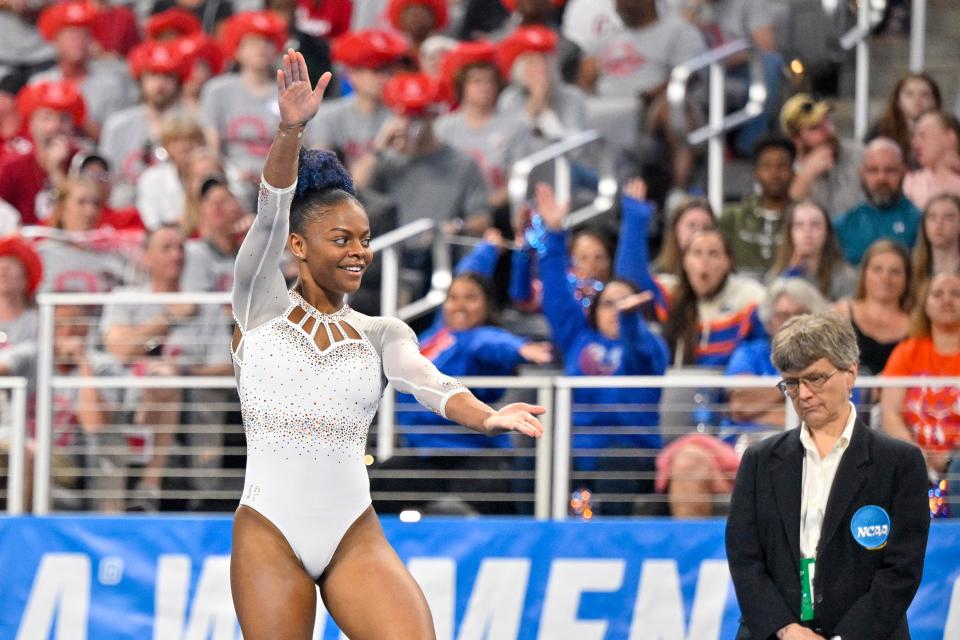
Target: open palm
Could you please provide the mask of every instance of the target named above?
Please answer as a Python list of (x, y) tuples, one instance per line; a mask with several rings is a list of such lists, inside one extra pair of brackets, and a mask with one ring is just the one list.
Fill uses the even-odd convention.
[(277, 70), (278, 95), (278, 104), (282, 122), (288, 125), (303, 125), (315, 116), (321, 103), (326, 89), (332, 77), (331, 72), (325, 72), (319, 79), (315, 88), (311, 87), (306, 62), (302, 54), (290, 48), (283, 56), (283, 68)]

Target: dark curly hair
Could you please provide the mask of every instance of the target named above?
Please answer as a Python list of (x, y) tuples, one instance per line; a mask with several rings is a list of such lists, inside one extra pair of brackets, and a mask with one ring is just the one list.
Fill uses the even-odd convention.
[(298, 180), (290, 211), (290, 231), (303, 235), (307, 222), (320, 216), (339, 203), (349, 200), (359, 203), (351, 176), (333, 152), (322, 150), (301, 150), (298, 165)]

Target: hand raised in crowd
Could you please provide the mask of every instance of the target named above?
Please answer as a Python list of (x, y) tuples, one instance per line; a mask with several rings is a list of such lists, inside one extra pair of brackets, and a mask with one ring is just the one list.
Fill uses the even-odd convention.
[(813, 175), (818, 176), (833, 169), (836, 161), (835, 152), (832, 146), (824, 144), (816, 147), (810, 151), (803, 163), (805, 168)]
[(401, 116), (394, 116), (387, 119), (383, 124), (374, 139), (373, 144), (374, 150), (381, 151), (393, 148), (401, 151), (410, 122), (408, 118)]
[(548, 364), (553, 361), (553, 347), (550, 342), (529, 342), (521, 346), (518, 353), (528, 362), (541, 365)]
[(537, 209), (545, 225), (550, 229), (556, 231), (563, 229), (564, 220), (569, 210), (569, 203), (559, 201), (556, 197), (555, 193), (551, 187), (545, 183), (538, 183), (535, 188), (535, 197)]
[(638, 293), (629, 295), (617, 301), (616, 306), (617, 311), (623, 313), (628, 313), (637, 311), (645, 304), (653, 300), (653, 294), (649, 291), (645, 291)]
[(648, 189), (647, 183), (641, 178), (637, 177), (629, 180), (623, 187), (622, 192), (624, 196), (629, 197), (635, 200), (642, 202), (647, 199)]
[(306, 62), (302, 54), (289, 48), (283, 57), (283, 68), (277, 70), (277, 81), (279, 93), (278, 102), (282, 126), (303, 126), (316, 115), (332, 76), (330, 72), (325, 72), (319, 79), (315, 88), (311, 87)]

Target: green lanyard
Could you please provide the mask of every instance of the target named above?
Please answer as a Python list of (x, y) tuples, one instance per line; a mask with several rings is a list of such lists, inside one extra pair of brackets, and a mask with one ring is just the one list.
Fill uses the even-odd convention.
[(812, 588), (812, 573), (811, 568), (815, 567), (815, 558), (802, 558), (800, 561), (801, 603), (800, 621), (807, 621), (812, 620), (814, 616), (814, 610)]

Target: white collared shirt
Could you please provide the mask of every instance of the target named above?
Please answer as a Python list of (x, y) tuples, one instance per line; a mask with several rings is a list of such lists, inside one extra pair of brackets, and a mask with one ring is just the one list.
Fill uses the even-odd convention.
[(831, 450), (821, 459), (817, 446), (806, 424), (801, 424), (800, 439), (805, 451), (803, 464), (801, 502), (800, 535), (799, 544), (802, 557), (814, 557), (820, 537), (822, 525), (832, 485), (841, 459), (849, 445), (856, 420), (856, 410), (853, 404), (849, 403), (850, 412), (843, 431)]

